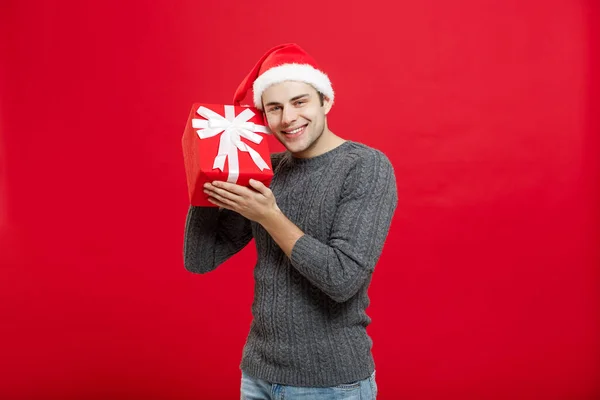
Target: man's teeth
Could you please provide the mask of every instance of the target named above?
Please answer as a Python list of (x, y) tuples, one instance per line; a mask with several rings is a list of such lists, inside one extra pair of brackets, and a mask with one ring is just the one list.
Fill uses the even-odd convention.
[(285, 131), (285, 133), (290, 134), (295, 134), (300, 132), (304, 127), (302, 127), (289, 131)]

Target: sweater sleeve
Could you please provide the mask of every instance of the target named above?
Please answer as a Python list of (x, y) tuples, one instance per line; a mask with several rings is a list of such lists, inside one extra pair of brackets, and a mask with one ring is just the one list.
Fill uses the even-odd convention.
[(194, 273), (204, 273), (212, 271), (229, 258), (238, 252), (248, 244), (252, 238), (252, 234), (250, 221), (238, 213), (226, 209), (220, 210), (215, 207), (200, 207), (190, 206), (188, 210), (185, 229), (183, 252), (185, 268)]
[(383, 153), (376, 151), (373, 157), (363, 157), (346, 177), (341, 198), (336, 207), (334, 222), (326, 244), (307, 234), (303, 235), (295, 244), (291, 256), (292, 265), (312, 283), (337, 302), (344, 302), (354, 296), (370, 277), (379, 258), (386, 238), (397, 203), (396, 181), (392, 165)]

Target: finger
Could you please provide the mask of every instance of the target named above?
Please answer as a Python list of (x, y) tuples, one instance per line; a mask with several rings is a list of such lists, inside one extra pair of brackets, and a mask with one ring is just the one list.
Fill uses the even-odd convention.
[[(240, 199), (239, 198), (239, 196), (233, 195), (228, 192), (224, 192), (224, 194), (218, 193), (214, 191), (211, 191), (205, 190), (205, 193), (207, 193), (209, 197), (208, 196), (209, 201), (211, 199), (218, 201), (221, 204), (223, 204), (227, 206), (227, 208), (231, 208), (236, 206), (237, 204), (236, 198)], [(236, 196), (233, 198), (229, 197), (231, 196)]]
[(237, 194), (224, 189), (217, 187), (213, 186), (209, 189), (205, 189), (204, 192), (208, 194), (209, 196), (214, 194), (215, 195), (219, 195), (220, 197), (228, 199), (236, 202), (240, 201), (241, 197)]
[(219, 181), (215, 181), (212, 183), (214, 187), (222, 189), (240, 196), (248, 195), (248, 191), (249, 189), (243, 186), (234, 183)]
[(219, 201), (213, 198), (209, 197), (207, 200), (211, 203), (217, 206), (222, 209), (234, 210), (230, 206)]
[(257, 180), (253, 179), (250, 179), (249, 182), (250, 186), (257, 191), (266, 196), (269, 194), (270, 189), (261, 182)]
[(203, 185), (204, 189), (207, 189), (213, 191), (217, 189), (217, 188), (221, 188), (225, 190), (231, 191), (231, 187), (226, 183), (228, 182), (218, 181), (214, 181), (212, 182), (207, 182)]

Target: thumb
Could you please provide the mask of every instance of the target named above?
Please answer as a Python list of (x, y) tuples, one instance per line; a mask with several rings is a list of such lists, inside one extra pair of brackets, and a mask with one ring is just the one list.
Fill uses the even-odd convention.
[(263, 183), (259, 181), (254, 179), (250, 179), (249, 182), (250, 186), (257, 191), (266, 196), (268, 194), (269, 190)]

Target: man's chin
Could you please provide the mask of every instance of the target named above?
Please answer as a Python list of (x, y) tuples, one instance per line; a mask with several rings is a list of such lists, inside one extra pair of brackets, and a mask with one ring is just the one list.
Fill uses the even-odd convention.
[(287, 143), (282, 143), (285, 148), (291, 153), (293, 154), (297, 154), (302, 152), (305, 150), (305, 146), (299, 143), (291, 143), (293, 144)]

